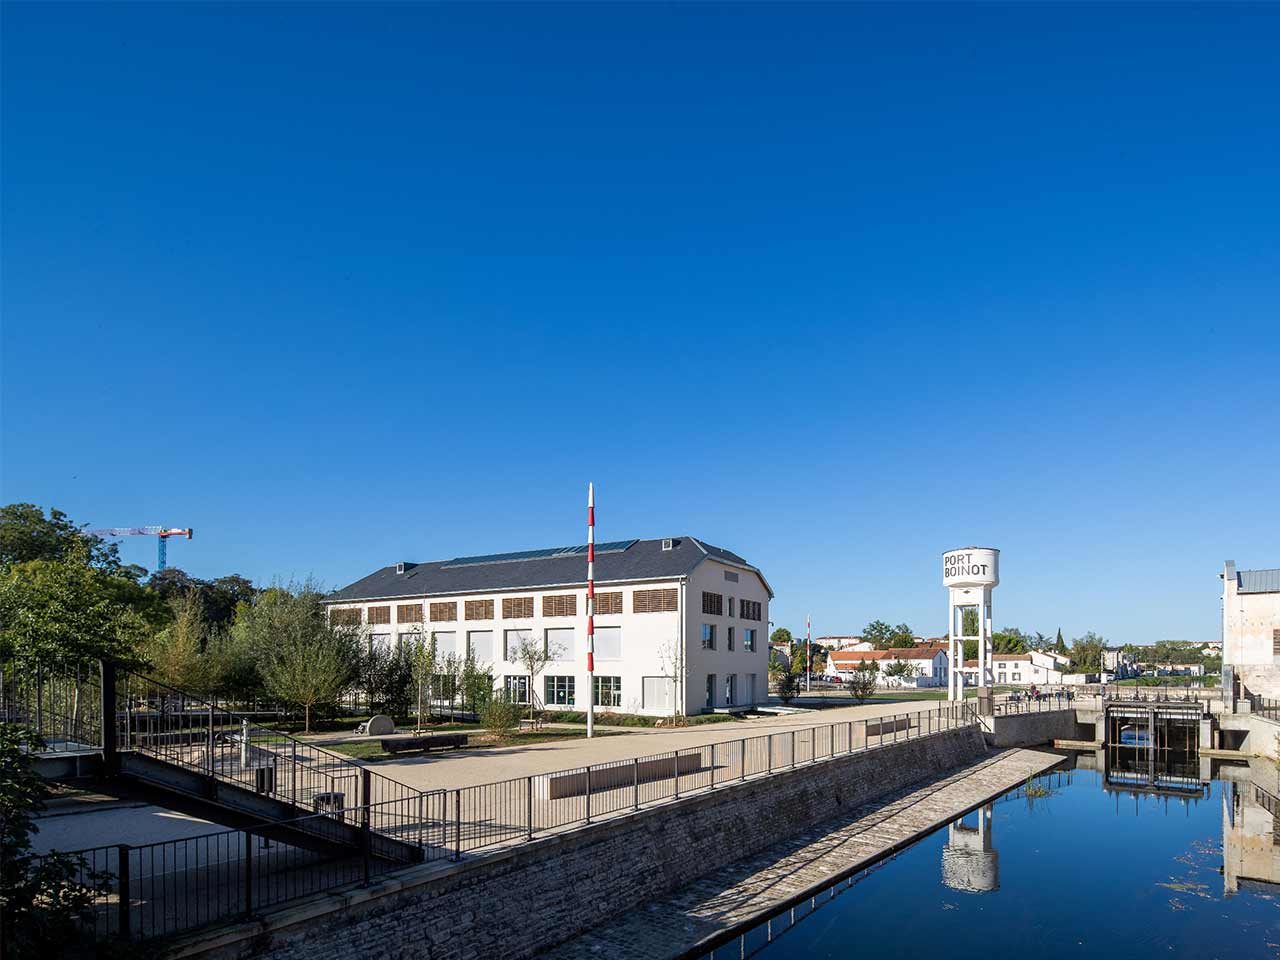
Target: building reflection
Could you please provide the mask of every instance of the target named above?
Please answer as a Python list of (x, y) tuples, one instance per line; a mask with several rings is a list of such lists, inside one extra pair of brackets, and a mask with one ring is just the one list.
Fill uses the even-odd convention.
[(993, 805), (989, 803), (977, 811), (977, 826), (969, 826), (962, 820), (955, 821), (948, 826), (948, 836), (942, 852), (942, 881), (949, 888), (964, 892), (975, 893), (993, 892), (999, 889), (999, 856), (993, 845)]
[(1274, 769), (1268, 770), (1262, 765), (1252, 764), (1248, 767), (1222, 768), (1219, 773), (1223, 783), (1222, 795), (1223, 813), (1223, 872), (1225, 893), (1230, 894), (1256, 883), (1273, 884), (1280, 883), (1280, 798), (1262, 782), (1275, 784), (1277, 778)]

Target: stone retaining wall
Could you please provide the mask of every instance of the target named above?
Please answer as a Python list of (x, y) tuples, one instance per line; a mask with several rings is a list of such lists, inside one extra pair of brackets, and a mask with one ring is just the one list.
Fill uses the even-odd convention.
[[(1049, 744), (1055, 739), (1070, 740), (1078, 738), (1076, 710), (1072, 708), (993, 717), (987, 719), (992, 728), (987, 735), (988, 744), (996, 748), (1021, 747)], [(1094, 738), (1091, 731), (1088, 739)]]
[(969, 728), (911, 740), (724, 787), (457, 864), (422, 866), (344, 894), (321, 895), (265, 917), (260, 922), (206, 931), (178, 950), (176, 956), (218, 958), (260, 957), (269, 960), (338, 960), (352, 957), (478, 960), (495, 957), (518, 960), (562, 941), (634, 905), (682, 887), (699, 876), (875, 798), (942, 775), (987, 753), (980, 731)]

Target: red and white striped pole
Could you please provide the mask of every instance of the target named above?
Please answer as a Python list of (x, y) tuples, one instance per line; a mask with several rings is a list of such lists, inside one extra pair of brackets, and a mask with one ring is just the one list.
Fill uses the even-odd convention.
[(588, 496), (587, 567), (587, 586), (586, 601), (587, 623), (587, 670), (588, 674), (587, 695), (588, 699), (587, 710), (587, 738), (593, 737), (594, 727), (594, 524), (594, 484), (589, 482)]

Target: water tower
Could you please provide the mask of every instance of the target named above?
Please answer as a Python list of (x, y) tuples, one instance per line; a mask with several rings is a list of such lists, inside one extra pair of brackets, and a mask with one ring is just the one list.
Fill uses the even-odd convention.
[(976, 638), (978, 642), (978, 687), (991, 686), (992, 591), (999, 583), (999, 550), (992, 548), (966, 547), (945, 552), (943, 556), (943, 582), (949, 593), (949, 700), (963, 700), (964, 689), (962, 672), (964, 640)]

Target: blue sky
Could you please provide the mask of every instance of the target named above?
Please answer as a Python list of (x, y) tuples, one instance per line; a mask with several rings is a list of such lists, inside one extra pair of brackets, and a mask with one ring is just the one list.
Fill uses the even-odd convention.
[[(806, 6), (4, 5), (2, 39), (3, 499), (54, 505), (93, 525), (192, 525), (197, 538), (171, 546), (171, 562), (203, 577), (238, 571), (259, 581), (310, 575), (339, 586), (387, 563), (581, 541), (586, 481), (597, 482), (601, 538), (695, 534), (761, 564), (777, 592), (772, 619), (797, 630), (811, 611), (816, 634), (855, 631), (877, 616), (931, 634), (945, 628), (940, 552), (973, 542), (1003, 548), (996, 623), (1075, 636), (1091, 628), (1118, 642), (1217, 637), (1219, 565), (1280, 566), (1280, 149), (1279, 6)], [(150, 566), (155, 543), (132, 540), (123, 555)]]

